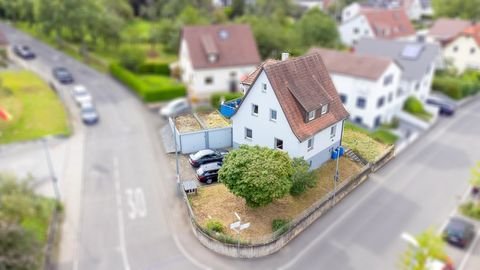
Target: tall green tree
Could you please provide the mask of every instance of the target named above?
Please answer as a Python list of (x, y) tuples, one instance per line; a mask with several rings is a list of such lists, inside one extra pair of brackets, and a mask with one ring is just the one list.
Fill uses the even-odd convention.
[(296, 23), (297, 33), (300, 35), (301, 45), (307, 48), (313, 46), (333, 47), (339, 43), (339, 35), (335, 21), (323, 12), (317, 8), (314, 8), (305, 13), (300, 20)]
[(410, 245), (407, 250), (402, 256), (400, 264), (401, 269), (410, 270), (426, 270), (426, 264), (427, 260), (432, 259), (436, 259), (442, 261), (447, 261), (447, 256), (445, 250), (445, 243), (440, 235), (436, 233), (434, 229), (430, 229), (415, 237), (415, 238), (419, 246), (414, 246)]
[(286, 152), (280, 151), (264, 147), (243, 145), (239, 148), (232, 151), (225, 157), (223, 165), (219, 172), (219, 179), (232, 193), (245, 199), (246, 203), (251, 207), (257, 207), (266, 205), (277, 199), (284, 197), (289, 191), (292, 185), (291, 176), (293, 171), (291, 160)]
[(458, 17), (469, 20), (480, 20), (480, 0), (432, 0), (432, 6), (434, 10), (435, 17), (449, 17), (454, 18)]

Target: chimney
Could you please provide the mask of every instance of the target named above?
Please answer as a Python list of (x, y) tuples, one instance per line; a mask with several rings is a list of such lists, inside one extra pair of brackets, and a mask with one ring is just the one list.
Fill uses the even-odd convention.
[(281, 61), (284, 61), (288, 59), (289, 57), (289, 53), (285, 52), (281, 54)]

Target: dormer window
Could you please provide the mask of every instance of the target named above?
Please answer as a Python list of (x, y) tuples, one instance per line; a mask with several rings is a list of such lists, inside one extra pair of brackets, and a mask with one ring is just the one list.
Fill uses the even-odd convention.
[(323, 115), (327, 113), (328, 111), (328, 104), (324, 104), (326, 105), (323, 105), (321, 111), (321, 115)]
[(315, 111), (312, 111), (308, 113), (308, 121), (311, 121), (315, 119), (316, 113)]

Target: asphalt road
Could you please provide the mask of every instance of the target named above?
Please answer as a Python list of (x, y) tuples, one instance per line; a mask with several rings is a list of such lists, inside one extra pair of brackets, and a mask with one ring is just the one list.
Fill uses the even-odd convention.
[[(157, 131), (161, 124), (129, 91), (106, 75), (101, 74), (37, 41), (6, 26), (2, 26), (11, 42), (31, 45), (40, 58), (30, 63), (43, 71), (42, 76), (47, 77), (52, 67), (60, 64), (70, 68), (76, 79), (92, 91), (101, 117), (100, 125), (85, 129), (81, 199), (80, 223), (78, 247), (69, 263), (60, 265), (61, 269), (246, 269), (333, 269), (337, 270), (364, 269), (395, 269), (406, 244), (399, 237), (404, 232), (416, 234), (432, 226), (440, 228), (453, 211), (468, 185), (469, 170), (480, 157), (480, 145), (477, 138), (480, 133), (480, 100), (463, 107), (454, 118), (441, 120), (436, 127), (371, 178), (335, 208), (309, 228), (278, 253), (264, 258), (248, 260), (226, 258), (205, 249), (192, 235), (184, 207), (177, 194), (172, 168), (163, 152)], [(453, 258), (459, 263), (463, 252)]]

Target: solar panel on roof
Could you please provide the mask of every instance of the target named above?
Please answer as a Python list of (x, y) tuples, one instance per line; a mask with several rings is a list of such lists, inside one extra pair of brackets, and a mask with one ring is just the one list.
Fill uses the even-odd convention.
[(425, 44), (407, 44), (402, 51), (401, 55), (403, 59), (413, 60), (418, 59), (425, 46), (423, 45)]

